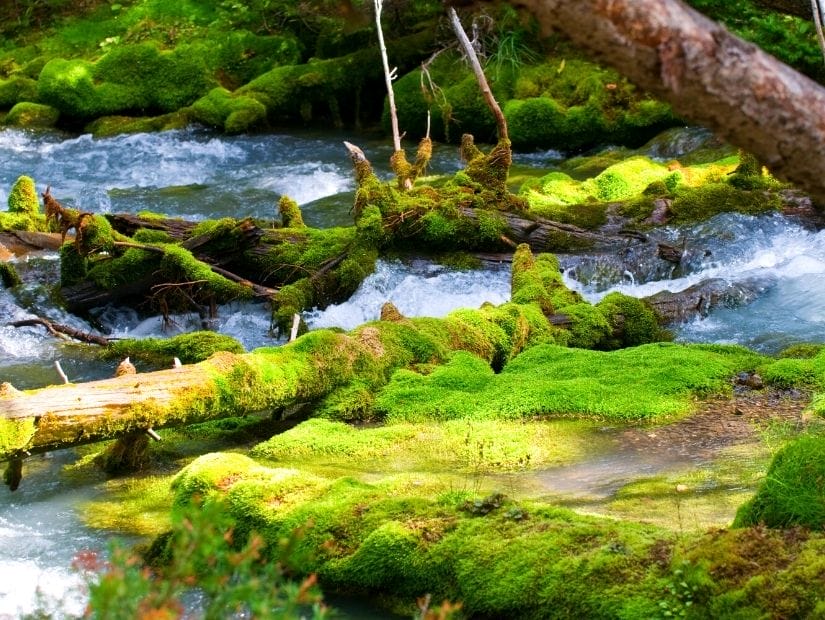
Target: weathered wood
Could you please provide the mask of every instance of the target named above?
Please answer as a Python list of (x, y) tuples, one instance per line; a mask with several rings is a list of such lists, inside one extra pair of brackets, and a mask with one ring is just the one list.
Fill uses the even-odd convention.
[(0, 233), (0, 246), (4, 247), (7, 251), (16, 256), (22, 256), (31, 252), (40, 250), (55, 251), (59, 249), (61, 244), (61, 237), (60, 233), (51, 233), (27, 231), (6, 231)]
[(821, 112), (825, 107), (825, 89), (753, 45), (731, 34), (723, 27), (677, 0), (516, 0), (514, 4), (530, 10), (544, 28), (561, 30), (598, 61), (616, 69), (641, 87), (672, 104), (675, 111), (685, 118), (709, 128), (725, 139), (758, 157), (776, 176), (794, 182), (825, 204), (825, 121)]

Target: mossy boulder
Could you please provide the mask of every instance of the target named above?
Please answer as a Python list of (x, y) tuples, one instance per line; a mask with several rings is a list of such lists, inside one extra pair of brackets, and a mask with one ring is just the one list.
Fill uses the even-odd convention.
[(4, 121), (6, 125), (24, 128), (47, 128), (54, 127), (58, 122), (60, 115), (60, 111), (48, 105), (26, 102), (22, 102), (16, 104), (9, 112)]
[(181, 129), (185, 128), (190, 124), (192, 119), (188, 109), (184, 109), (177, 112), (151, 117), (109, 116), (101, 117), (84, 126), (84, 132), (90, 133), (99, 138), (129, 133), (143, 133)]
[(266, 107), (253, 97), (245, 96), (235, 96), (224, 88), (220, 87), (211, 90), (208, 94), (196, 101), (191, 108), (193, 119), (202, 123), (225, 131), (229, 133), (241, 133), (261, 126), (266, 123), (267, 113)]
[(151, 43), (115, 47), (95, 63), (81, 59), (53, 59), (44, 66), (38, 80), (38, 96), (40, 101), (53, 106), (68, 118), (79, 120), (124, 113), (171, 112), (190, 104), (207, 92), (214, 83), (197, 48), (179, 47), (172, 51), (161, 51)]
[(16, 75), (4, 80), (0, 78), (0, 109), (9, 109), (21, 102), (32, 102), (37, 101), (37, 82), (30, 78)]

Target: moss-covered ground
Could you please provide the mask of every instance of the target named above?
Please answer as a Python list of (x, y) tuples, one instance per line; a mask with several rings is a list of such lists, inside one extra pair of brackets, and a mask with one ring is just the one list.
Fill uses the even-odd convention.
[[(309, 522), (298, 543), (302, 571), (318, 573), (323, 589), (366, 595), (406, 614), (423, 593), (459, 602), (471, 617), (576, 617), (584, 609), (590, 617), (650, 618), (685, 612), (689, 617), (815, 615), (823, 593), (822, 535), (804, 530), (765, 530), (758, 515), (776, 514), (779, 505), (768, 485), (785, 462), (807, 463), (821, 441), (823, 426), (809, 414), (807, 389), (821, 390), (824, 354), (806, 350), (807, 357), (764, 358), (741, 348), (658, 344), (604, 353), (538, 345), (515, 357), (499, 374), (455, 367), (472, 363), (461, 355), (410, 384), (410, 372), (400, 370), (375, 401), (397, 401), (399, 382), (415, 392), (422, 412), (411, 421), (403, 418), (357, 426), (322, 418), (309, 419), (260, 442), (249, 423), (214, 422), (166, 436), (170, 442), (155, 449), (155, 466), (143, 476), (108, 482), (106, 498), (85, 506), (88, 523), (151, 537), (171, 527), (170, 514), (194, 501), (218, 505), (236, 521), (235, 536), (257, 531), (272, 545)], [(468, 401), (468, 394), (509, 373), (515, 379), (503, 393), (541, 393), (549, 397), (542, 408), (519, 420), (493, 402)], [(731, 376), (756, 369), (767, 378), (764, 390), (731, 391)], [(637, 391), (635, 399), (620, 397), (629, 383), (608, 379), (620, 368), (639, 386), (651, 381), (651, 392)], [(797, 491), (788, 495), (797, 504), (816, 506), (823, 495), (803, 476), (804, 499)], [(615, 411), (577, 406), (577, 399), (596, 390), (601, 401), (615, 403)], [(603, 466), (604, 459), (618, 453), (630, 467), (623, 477)], [(457, 390), (469, 404), (463, 412), (444, 397)], [(650, 455), (658, 450), (669, 457), (651, 468)], [(792, 509), (778, 524), (784, 527), (798, 522)], [(640, 412), (655, 424), (626, 423)], [(817, 530), (824, 522), (809, 510), (814, 520), (805, 524)], [(440, 414), (439, 403), (453, 410), (455, 419)], [(194, 458), (210, 445), (223, 450)], [(566, 397), (555, 400), (551, 393), (560, 385)], [(489, 413), (479, 418), (473, 414), (484, 403)], [(741, 529), (728, 529), (742, 503), (736, 520)], [(776, 480), (799, 480), (793, 472)], [(598, 492), (581, 494), (588, 484)]]

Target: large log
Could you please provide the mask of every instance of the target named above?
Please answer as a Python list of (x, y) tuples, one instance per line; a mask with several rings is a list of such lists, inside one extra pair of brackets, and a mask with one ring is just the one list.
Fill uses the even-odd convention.
[(825, 125), (822, 112), (825, 107), (825, 89), (753, 45), (733, 35), (723, 27), (677, 0), (516, 0), (516, 4), (532, 12), (544, 28), (561, 30), (598, 61), (616, 69), (641, 87), (669, 102), (679, 115), (711, 129), (723, 138), (755, 155), (777, 176), (793, 182), (812, 194), (821, 203), (825, 203)]
[[(18, 458), (22, 455), (124, 436), (146, 429), (189, 424), (223, 417), (281, 411), (299, 403), (317, 400), (356, 378), (377, 388), (387, 380), (394, 369), (413, 364), (440, 363), (454, 350), (467, 350), (497, 366), (522, 350), (535, 332), (544, 333), (549, 329), (548, 320), (532, 305), (533, 295), (548, 295), (542, 284), (533, 285), (520, 304), (509, 304), (506, 312), (489, 305), (478, 310), (465, 310), (442, 319), (406, 319), (369, 323), (345, 334), (326, 330), (313, 331), (282, 347), (261, 349), (247, 354), (218, 353), (204, 362), (168, 370), (123, 376), (75, 385), (61, 385), (20, 392), (8, 384), (0, 384), (0, 461)], [(527, 274), (539, 268), (531, 261), (514, 266), (514, 274)], [(561, 286), (558, 272), (543, 274)]]

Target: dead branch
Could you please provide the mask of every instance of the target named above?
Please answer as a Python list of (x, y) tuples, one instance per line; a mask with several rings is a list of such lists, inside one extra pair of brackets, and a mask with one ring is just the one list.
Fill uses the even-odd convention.
[(454, 8), (450, 7), (448, 13), (451, 23), (462, 48), (470, 63), (475, 75), (482, 93), (487, 104), (496, 119), (499, 140), (509, 140), (506, 120), (500, 107), (493, 94), (477, 56), (476, 51), (463, 28), (456, 12)]
[(5, 324), (12, 327), (37, 326), (42, 326), (52, 335), (59, 338), (67, 336), (72, 339), (91, 344), (106, 346), (109, 344), (109, 339), (105, 337), (93, 334), (65, 325), (57, 323), (39, 317), (37, 318), (20, 320), (7, 323)]

